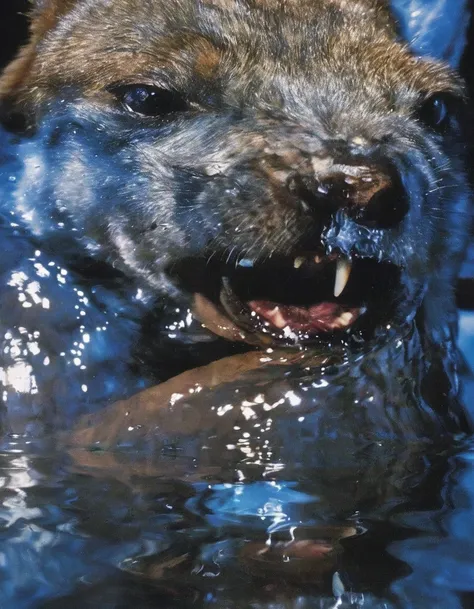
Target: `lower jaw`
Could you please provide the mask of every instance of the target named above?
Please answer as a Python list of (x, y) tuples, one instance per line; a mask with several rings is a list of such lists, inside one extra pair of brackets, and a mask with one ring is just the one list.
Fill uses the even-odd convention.
[[(289, 307), (261, 301), (254, 301), (246, 305), (247, 311), (243, 316), (242, 306), (222, 298), (222, 309), (202, 294), (196, 293), (194, 297), (193, 310), (196, 317), (206, 328), (215, 334), (228, 340), (243, 342), (260, 346), (276, 346), (297, 347), (347, 335), (352, 325), (364, 311), (360, 308), (336, 306), (329, 303), (322, 303), (309, 308)], [(291, 323), (286, 323), (289, 312), (291, 308), (292, 318)]]
[(215, 304), (205, 296), (199, 293), (195, 293), (193, 299), (193, 315), (210, 331), (216, 335), (231, 341), (245, 342), (252, 345), (263, 346), (268, 346), (274, 342), (270, 336), (261, 336), (256, 333), (252, 333), (241, 328), (218, 308)]

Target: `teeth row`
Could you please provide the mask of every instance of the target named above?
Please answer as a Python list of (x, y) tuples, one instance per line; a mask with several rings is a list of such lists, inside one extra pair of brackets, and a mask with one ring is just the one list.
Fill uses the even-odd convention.
[[(307, 258), (303, 257), (296, 257), (294, 260), (294, 267), (295, 269), (299, 269), (301, 267), (304, 262), (306, 262)], [(317, 264), (321, 263), (323, 261), (323, 257), (316, 255), (313, 260)]]
[[(334, 295), (336, 298), (340, 296), (348, 283), (352, 267), (351, 261), (347, 258), (339, 258), (337, 262), (336, 275), (335, 273)], [(299, 269), (307, 259), (304, 257), (296, 257), (294, 260), (294, 268)], [(314, 258), (314, 263), (319, 264), (323, 259), (317, 255)]]
[[(279, 306), (275, 306), (273, 310), (267, 313), (267, 315), (273, 325), (279, 329), (283, 329), (287, 326), (287, 322), (281, 312)], [(341, 329), (349, 326), (354, 318), (354, 314), (348, 311), (343, 313), (339, 317), (334, 320), (333, 329)]]
[(335, 322), (335, 326), (341, 328), (349, 326), (349, 325), (352, 321), (354, 317), (354, 314), (350, 312), (345, 312), (338, 317)]

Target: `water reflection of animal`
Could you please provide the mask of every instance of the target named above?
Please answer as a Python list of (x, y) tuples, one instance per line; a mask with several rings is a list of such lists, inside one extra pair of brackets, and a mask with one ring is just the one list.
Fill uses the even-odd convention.
[[(267, 599), (289, 599), (302, 595), (301, 585), (331, 589), (327, 582), (338, 568), (355, 593), (362, 591), (367, 580), (372, 594), (403, 574), (403, 569), (386, 555), (385, 546), (397, 533), (395, 525), (384, 532), (383, 520), (406, 503), (405, 510), (431, 509), (439, 496), (446, 464), (437, 454), (449, 447), (445, 442), (417, 438), (413, 431), (430, 427), (429, 416), (424, 421), (413, 418), (420, 398), (413, 377), (420, 365), (418, 337), (413, 335), (391, 353), (376, 354), (353, 365), (336, 366), (326, 358), (295, 356), (290, 363), (285, 352), (275, 353), (275, 362), (266, 368), (259, 353), (223, 360), (200, 370), (194, 370), (94, 415), (65, 438), (77, 471), (103, 482), (114, 478), (131, 489), (135, 495), (158, 484), (179, 480), (185, 482), (188, 493), (181, 509), (192, 520), (197, 519), (196, 528), (213, 531), (202, 541), (193, 538), (184, 549), (179, 544), (167, 554), (148, 557), (134, 565), (136, 575), (157, 582), (190, 581), (186, 573), (215, 572), (230, 586), (227, 568), (243, 577), (242, 570), (269, 587)], [(353, 593), (351, 606), (362, 607), (364, 595)], [(256, 598), (254, 589), (237, 593), (239, 598)], [(169, 567), (171, 557), (182, 558), (176, 569)], [(389, 363), (393, 375), (387, 376), (382, 370)], [(206, 590), (220, 587), (206, 582)], [(327, 366), (327, 375), (322, 377), (319, 371)], [(438, 436), (434, 426), (429, 433)]]
[[(219, 355), (247, 349), (246, 343), (262, 348), (290, 348), (334, 354), (336, 367), (363, 370), (358, 360), (380, 355), (376, 368), (384, 377), (398, 344), (411, 351), (420, 367), (406, 374), (405, 393), (399, 392), (402, 408), (416, 395), (416, 406), (409, 419), (420, 421), (419, 430), (463, 428), (463, 415), (457, 401), (454, 283), (468, 237), (466, 222), (469, 191), (465, 176), (460, 122), (463, 114), (462, 85), (456, 76), (437, 61), (415, 59), (398, 39), (396, 24), (384, 3), (377, 0), (285, 2), (216, 1), (166, 3), (156, 0), (145, 10), (129, 0), (90, 0), (84, 5), (51, 0), (35, 8), (32, 41), (4, 75), (0, 85), (6, 128), (19, 133), (8, 135), (3, 166), (4, 235), (17, 259), (5, 260), (2, 310), (12, 310), (4, 324), (4, 394), (10, 418), (27, 403), (34, 413), (63, 412), (73, 401), (78, 411), (96, 408), (97, 402), (132, 393), (144, 384), (145, 358), (153, 362), (161, 379), (200, 361), (217, 359), (208, 329), (221, 337)], [(181, 344), (176, 366), (168, 363), (172, 343)], [(387, 416), (384, 403), (374, 399), (374, 409)], [(143, 370), (129, 367), (135, 345), (135, 360)], [(129, 15), (130, 29), (123, 28), (123, 13)], [(108, 27), (97, 33), (97, 19)], [(311, 370), (317, 380), (327, 372)]]

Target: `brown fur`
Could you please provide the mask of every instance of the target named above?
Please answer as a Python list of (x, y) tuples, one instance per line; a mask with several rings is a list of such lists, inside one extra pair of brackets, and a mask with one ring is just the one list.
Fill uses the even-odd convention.
[[(70, 0), (56, 0), (40, 4), (32, 13), (31, 41), (7, 69), (0, 81), (0, 96), (18, 96), (35, 104), (53, 94), (59, 86), (80, 84), (86, 95), (92, 95), (114, 82), (153, 81), (156, 65), (174, 70), (180, 81), (187, 82), (193, 74), (206, 80), (213, 76), (216, 80), (231, 69), (234, 76), (261, 80), (261, 74), (271, 73), (276, 59), (286, 59), (267, 44), (264, 36), (260, 37), (252, 48), (239, 49), (239, 39), (245, 36), (245, 26), (239, 22), (239, 10), (263, 11), (274, 19), (283, 13), (289, 20), (317, 22), (319, 14), (333, 11), (341, 21), (336, 40), (326, 36), (321, 54), (330, 53), (335, 69), (350, 76), (354, 64), (365, 71), (358, 76), (386, 88), (394, 80), (406, 83), (406, 87), (425, 92), (458, 89), (460, 84), (439, 65), (413, 60), (405, 47), (392, 42), (395, 25), (384, 3), (376, 0), (324, 0), (272, 0), (253, 2), (213, 1), (198, 3), (204, 9), (220, 11), (233, 27), (228, 36), (220, 39), (218, 48), (203, 36), (184, 30), (172, 36), (155, 35), (153, 24), (162, 24), (163, 1), (141, 5), (134, 0), (117, 0), (112, 6), (98, 2)], [(189, 2), (175, 2), (173, 11), (189, 12)], [(286, 68), (291, 75), (295, 67), (290, 48)], [(141, 27), (142, 20), (147, 22), (149, 33)], [(67, 27), (58, 28), (60, 22)]]

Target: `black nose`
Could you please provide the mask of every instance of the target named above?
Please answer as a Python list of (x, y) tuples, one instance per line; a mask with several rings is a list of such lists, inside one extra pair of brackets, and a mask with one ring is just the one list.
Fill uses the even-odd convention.
[(387, 229), (397, 226), (403, 219), (408, 211), (409, 203), (408, 196), (398, 172), (394, 169), (382, 169), (378, 167), (367, 167), (335, 166), (335, 171), (325, 176), (312, 176), (296, 174), (290, 176), (287, 181), (287, 187), (292, 196), (299, 200), (304, 210), (323, 220), (340, 209), (345, 209), (348, 215), (357, 223), (371, 228)]

